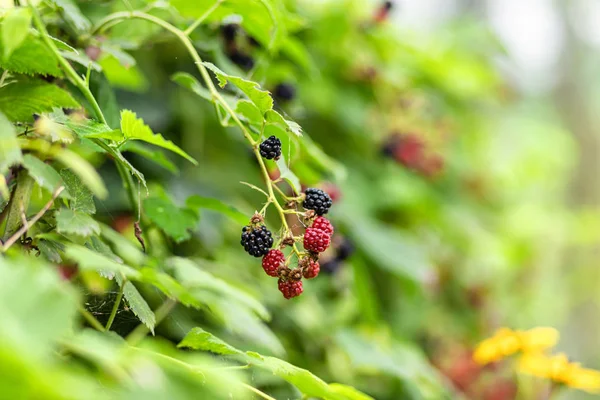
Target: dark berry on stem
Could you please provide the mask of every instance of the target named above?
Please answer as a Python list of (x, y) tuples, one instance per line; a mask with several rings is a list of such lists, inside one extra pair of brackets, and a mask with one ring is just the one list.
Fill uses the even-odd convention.
[(308, 188), (305, 192), (306, 196), (302, 204), (305, 209), (314, 210), (318, 215), (322, 215), (327, 213), (332, 205), (332, 199), (327, 193), (320, 189), (314, 188)]
[(318, 216), (313, 222), (312, 226), (310, 227), (317, 229), (319, 229), (329, 234), (329, 236), (332, 236), (334, 232), (334, 229), (330, 221), (326, 218), (322, 216)]
[(277, 160), (281, 155), (281, 146), (282, 148), (281, 141), (275, 136), (271, 136), (265, 140), (261, 143), (259, 147), (260, 153), (263, 158), (269, 159), (273, 159)]
[(274, 94), (275, 98), (281, 101), (290, 101), (294, 99), (296, 94), (296, 88), (292, 84), (288, 83), (280, 83), (276, 86), (275, 86), (273, 94)]
[(239, 28), (240, 27), (236, 24), (230, 23), (231, 24), (226, 24), (221, 27), (221, 31), (224, 38), (227, 42), (231, 42), (234, 41), (237, 35)]
[(241, 68), (245, 70), (249, 70), (253, 68), (254, 66), (254, 59), (250, 56), (242, 52), (236, 50), (229, 55), (230, 60)]
[(350, 257), (350, 256), (354, 251), (354, 246), (350, 240), (344, 237), (341, 243), (337, 249), (337, 260), (342, 261), (343, 261)]
[(284, 253), (277, 249), (273, 249), (268, 252), (263, 258), (262, 262), (262, 266), (267, 275), (274, 277), (278, 276), (279, 267), (285, 263), (285, 257)]
[(278, 289), (283, 295), (285, 299), (289, 299), (301, 295), (303, 291), (303, 286), (302, 281), (287, 281), (280, 279), (278, 282)]
[(307, 228), (304, 235), (303, 244), (305, 249), (312, 252), (321, 253), (325, 251), (330, 245), (331, 239), (330, 235), (326, 232), (319, 229), (313, 228)]
[(272, 246), (273, 240), (271, 232), (264, 226), (253, 228), (246, 226), (242, 229), (241, 244), (244, 248), (246, 252), (255, 257), (261, 257), (267, 254)]
[(332, 274), (336, 272), (341, 266), (342, 264), (336, 257), (325, 262), (321, 265), (321, 268), (325, 274)]

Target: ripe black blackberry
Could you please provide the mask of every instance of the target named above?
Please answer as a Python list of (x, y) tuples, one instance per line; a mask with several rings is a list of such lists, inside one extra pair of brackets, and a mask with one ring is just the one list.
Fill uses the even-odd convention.
[(221, 29), (222, 35), (226, 42), (233, 42), (235, 39), (239, 30), (239, 26), (236, 24), (230, 23), (222, 26)]
[(302, 204), (305, 209), (314, 210), (317, 215), (322, 215), (327, 213), (329, 209), (332, 205), (332, 199), (327, 193), (320, 189), (316, 188), (308, 188), (305, 192), (306, 196)]
[(234, 63), (244, 70), (248, 71), (253, 68), (255, 63), (252, 57), (238, 50), (236, 50), (229, 54), (229, 59)]
[(273, 159), (277, 160), (281, 155), (281, 146), (282, 148), (281, 141), (275, 136), (271, 136), (265, 140), (261, 143), (259, 147), (260, 153), (263, 158), (269, 159)]
[(268, 253), (273, 244), (272, 234), (264, 225), (262, 226), (253, 228), (249, 226), (242, 227), (241, 244), (244, 248), (246, 252), (255, 257), (262, 257)]
[(286, 101), (290, 101), (294, 99), (296, 94), (296, 88), (292, 84), (288, 83), (279, 83), (274, 89), (273, 93), (276, 99), (284, 102)]

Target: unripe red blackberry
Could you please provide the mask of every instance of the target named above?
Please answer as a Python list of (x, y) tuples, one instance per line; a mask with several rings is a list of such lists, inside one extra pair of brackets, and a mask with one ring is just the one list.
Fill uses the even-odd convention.
[(260, 144), (259, 149), (260, 153), (263, 158), (269, 159), (273, 159), (277, 160), (281, 155), (281, 149), (282, 145), (280, 140), (275, 136), (271, 136), (265, 140)]
[(263, 258), (262, 262), (262, 266), (267, 275), (274, 277), (278, 277), (278, 271), (279, 267), (285, 263), (285, 255), (281, 251), (277, 249), (273, 249), (268, 252)]
[(332, 201), (330, 196), (327, 193), (320, 189), (314, 188), (309, 188), (304, 191), (306, 196), (304, 200), (302, 205), (305, 209), (310, 210), (314, 210), (317, 215), (322, 215), (327, 213), (332, 205)]
[(331, 239), (330, 235), (326, 232), (319, 229), (313, 228), (307, 228), (304, 235), (303, 244), (305, 249), (312, 252), (321, 253), (325, 251), (330, 245)]
[(271, 232), (264, 226), (253, 228), (246, 226), (242, 229), (241, 241), (240, 243), (249, 254), (255, 257), (261, 257), (267, 254), (272, 246), (273, 240)]
[(302, 281), (285, 281), (281, 279), (278, 282), (278, 289), (283, 295), (285, 299), (289, 299), (301, 295), (303, 291), (303, 286)]
[(312, 227), (311, 225), (312, 228), (319, 229), (329, 234), (329, 236), (332, 236), (334, 232), (334, 229), (330, 221), (326, 218), (322, 216), (318, 216), (313, 222)]
[(317, 277), (320, 271), (320, 267), (319, 262), (310, 258), (311, 259), (308, 259), (305, 266), (304, 265), (303, 274), (304, 278), (309, 279), (311, 279)]

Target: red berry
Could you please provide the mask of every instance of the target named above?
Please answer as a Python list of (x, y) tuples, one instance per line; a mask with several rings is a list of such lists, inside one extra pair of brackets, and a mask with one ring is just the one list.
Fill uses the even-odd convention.
[(284, 298), (289, 299), (301, 295), (303, 291), (302, 281), (285, 281), (281, 279), (278, 282), (278, 287), (279, 291), (283, 294)]
[(311, 251), (318, 253), (324, 252), (329, 246), (331, 241), (330, 235), (325, 231), (319, 229), (313, 228), (307, 228), (304, 236), (303, 245), (306, 250)]
[(276, 277), (278, 276), (278, 269), (285, 261), (285, 256), (282, 251), (276, 249), (272, 249), (264, 256), (262, 262), (262, 266), (265, 271), (269, 276)]
[(319, 262), (312, 259), (308, 260), (308, 264), (305, 268), (303, 272), (303, 276), (307, 279), (311, 279), (317, 277), (320, 271), (320, 267)]
[(314, 221), (312, 225), (312, 228), (319, 229), (325, 232), (330, 236), (332, 236), (334, 232), (334, 228), (329, 220), (322, 216), (318, 216)]

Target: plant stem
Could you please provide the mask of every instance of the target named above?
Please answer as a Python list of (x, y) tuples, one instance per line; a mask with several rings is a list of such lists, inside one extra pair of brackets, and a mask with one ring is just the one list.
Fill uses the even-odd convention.
[(60, 186), (53, 194), (51, 199), (31, 220), (27, 221), (26, 218), (24, 208), (20, 208), (20, 214), (24, 220), (22, 227), (3, 243), (0, 247), (0, 253), (6, 252), (19, 238), (22, 235), (26, 233), (28, 229), (40, 219), (50, 208), (53, 204), (56, 199), (65, 188), (64, 186)]
[(219, 6), (225, 0), (219, 0), (212, 6), (202, 15), (187, 28), (183, 33), (187, 36), (188, 36)]
[[(202, 78), (211, 94), (212, 98), (226, 110), (233, 120), (239, 127), (246, 138), (252, 147), (260, 167), (268, 192), (269, 197), (267, 201), (273, 202), (279, 215), (283, 226), (286, 232), (291, 232), (286, 220), (284, 210), (275, 197), (273, 189), (274, 185), (269, 176), (268, 171), (257, 147), (257, 143), (252, 137), (250, 132), (223, 98), (216, 88), (196, 49), (195, 49), (186, 32), (161, 19), (142, 12), (132, 11), (134, 12), (119, 12), (111, 14), (99, 21), (92, 30), (91, 35), (93, 35), (108, 27), (127, 19), (140, 19), (155, 23), (172, 33), (181, 41), (194, 61)], [(299, 258), (301, 254), (294, 243), (293, 251)]]
[(99, 321), (86, 309), (82, 306), (80, 304), (79, 309), (80, 313), (92, 327), (101, 332), (105, 332), (105, 329)]
[(244, 383), (241, 383), (242, 386), (253, 392), (259, 396), (265, 399), (270, 400), (276, 400), (276, 399), (257, 389), (252, 386), (249, 385)]
[(123, 279), (116, 299), (112, 309), (111, 313), (105, 327), (105, 331), (109, 331), (115, 318), (121, 302), (123, 297), (124, 290), (125, 284), (127, 283), (127, 279)]
[[(159, 325), (168, 315), (177, 303), (174, 299), (168, 299), (160, 305), (155, 311), (155, 319), (156, 317), (155, 327)], [(140, 324), (126, 337), (126, 341), (133, 346), (138, 344), (146, 335), (149, 331), (145, 324)]]
[(59, 64), (69, 79), (82, 93), (93, 109), (96, 116), (102, 123), (106, 124), (106, 120), (95, 98), (84, 81), (71, 66), (68, 61), (61, 56), (59, 50), (49, 37), (46, 29), (37, 10), (34, 6), (30, 6), (32, 13), (34, 24), (41, 34), (41, 38), (48, 48), (53, 53)]
[(33, 178), (31, 178), (26, 170), (22, 169), (18, 174), (16, 187), (10, 200), (10, 204), (8, 206), (7, 220), (3, 237), (3, 241), (8, 241), (19, 229), (21, 225), (21, 209), (27, 210), (29, 203), (34, 182)]

